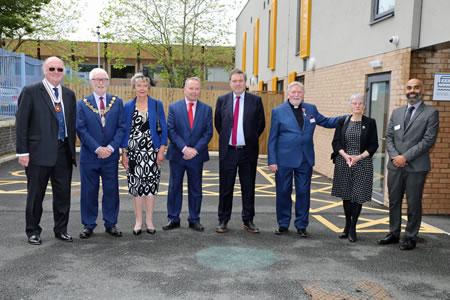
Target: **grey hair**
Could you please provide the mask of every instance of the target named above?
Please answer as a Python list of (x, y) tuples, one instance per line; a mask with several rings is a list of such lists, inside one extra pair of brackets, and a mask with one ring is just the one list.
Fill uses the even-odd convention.
[(131, 81), (132, 88), (134, 89), (138, 81), (143, 81), (147, 83), (149, 88), (151, 87), (151, 85), (150, 78), (145, 76), (141, 73), (137, 73), (131, 78), (130, 82)]
[(241, 70), (241, 69), (236, 68), (234, 69), (230, 72), (230, 79), (231, 81), (231, 77), (235, 74), (242, 74), (244, 77), (245, 82), (247, 81), (247, 77), (246, 73)]
[(94, 74), (98, 73), (102, 73), (107, 76), (106, 77), (108, 80), (109, 78), (108, 74), (104, 69), (100, 68), (95, 68), (91, 70), (89, 74), (89, 80), (92, 80), (94, 75)]
[(301, 87), (303, 90), (304, 92), (304, 86), (301, 82), (295, 81), (293, 82), (288, 85), (287, 92), (289, 93), (292, 87), (297, 86)]
[(185, 85), (184, 86), (186, 87), (188, 83), (188, 81), (196, 81), (200, 83), (201, 85), (201, 81), (200, 78), (196, 77), (189, 77), (191, 78), (187, 78), (185, 81)]
[(349, 106), (351, 104), (352, 100), (356, 99), (360, 99), (363, 100), (363, 104), (365, 105), (365, 101), (364, 103), (365, 98), (362, 94), (358, 93), (351, 95), (348, 102)]
[(44, 62), (42, 66), (42, 69), (44, 76), (47, 74), (47, 65), (49, 61), (49, 60), (57, 58), (55, 59), (57, 59), (61, 61), (63, 65), (63, 75), (67, 74), (66, 73), (66, 69), (64, 63), (65, 62), (61, 59), (55, 56), (51, 56), (44, 60)]

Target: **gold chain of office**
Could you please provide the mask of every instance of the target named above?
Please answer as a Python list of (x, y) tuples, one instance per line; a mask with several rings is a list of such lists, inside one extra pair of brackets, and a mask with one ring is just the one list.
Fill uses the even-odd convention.
[(111, 101), (107, 108), (104, 110), (99, 110), (94, 107), (88, 102), (87, 98), (84, 98), (83, 101), (87, 107), (93, 111), (93, 112), (98, 114), (99, 112), (102, 115), (106, 114), (111, 108), (113, 104), (114, 104), (117, 97), (115, 96), (113, 96)]

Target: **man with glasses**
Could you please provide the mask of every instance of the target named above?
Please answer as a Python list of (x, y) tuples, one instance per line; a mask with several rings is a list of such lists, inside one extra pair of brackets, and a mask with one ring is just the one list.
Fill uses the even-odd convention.
[(93, 89), (93, 93), (77, 103), (77, 116), (76, 129), (81, 142), (80, 159), (80, 167), (81, 189), (80, 204), (81, 220), (84, 228), (80, 234), (80, 238), (89, 238), (97, 224), (99, 183), (101, 177), (103, 194), (102, 199), (102, 213), (106, 232), (115, 237), (120, 237), (123, 233), (116, 227), (119, 210), (118, 169), (119, 153), (119, 146), (125, 132), (125, 119), (123, 113), (123, 104), (121, 99), (106, 93), (108, 82), (108, 75), (106, 71), (100, 68), (95, 68), (89, 74), (90, 83)]
[(42, 205), (49, 179), (51, 180), (53, 197), (54, 234), (57, 239), (68, 242), (72, 242), (72, 238), (67, 232), (67, 228), (69, 217), (71, 193), (72, 165), (76, 165), (75, 154), (75, 143), (76, 99), (73, 91), (60, 85), (66, 72), (63, 61), (56, 57), (50, 57), (44, 61), (43, 70), (45, 77), (41, 82), (24, 87), (19, 97), (18, 104), (18, 110), (16, 114), (16, 151), (19, 163), (25, 167), (27, 179), (26, 226), (26, 233), (30, 244), (41, 245), (41, 231), (40, 222), (43, 210)]

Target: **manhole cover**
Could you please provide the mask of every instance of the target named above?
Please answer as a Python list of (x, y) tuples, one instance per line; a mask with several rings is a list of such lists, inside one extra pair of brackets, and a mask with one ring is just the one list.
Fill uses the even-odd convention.
[(306, 293), (314, 299), (356, 299), (395, 299), (385, 289), (374, 283), (369, 282), (347, 281), (301, 281), (300, 283)]

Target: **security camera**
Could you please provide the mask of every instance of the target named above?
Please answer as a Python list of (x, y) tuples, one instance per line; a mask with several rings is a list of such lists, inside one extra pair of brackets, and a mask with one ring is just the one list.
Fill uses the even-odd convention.
[(389, 38), (389, 42), (395, 45), (398, 45), (399, 43), (399, 37), (397, 36), (392, 36)]

